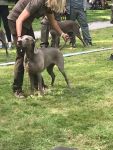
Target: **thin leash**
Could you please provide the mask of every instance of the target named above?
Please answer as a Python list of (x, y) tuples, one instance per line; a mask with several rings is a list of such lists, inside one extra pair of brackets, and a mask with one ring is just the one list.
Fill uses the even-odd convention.
[(65, 40), (65, 43), (58, 49), (61, 50), (65, 47), (66, 47), (67, 40), (66, 42)]
[(69, 39), (65, 41), (65, 43), (58, 49), (61, 50), (65, 47), (66, 47), (67, 42), (71, 40), (71, 38), (69, 38)]

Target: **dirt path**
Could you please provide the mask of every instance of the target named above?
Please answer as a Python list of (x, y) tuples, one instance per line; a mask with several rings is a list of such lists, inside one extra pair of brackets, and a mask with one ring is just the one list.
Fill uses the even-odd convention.
[(105, 22), (97, 21), (99, 22), (95, 22), (89, 23), (89, 30), (102, 29), (100, 28), (112, 27), (113, 25), (113, 24), (110, 23), (110, 21), (103, 21)]

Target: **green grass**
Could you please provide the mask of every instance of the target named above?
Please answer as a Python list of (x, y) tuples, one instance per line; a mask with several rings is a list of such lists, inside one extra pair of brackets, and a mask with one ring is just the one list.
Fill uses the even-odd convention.
[(101, 21), (109, 21), (110, 19), (111, 14), (111, 10), (110, 9), (107, 9), (103, 10), (88, 10), (87, 13), (88, 22)]
[[(68, 89), (64, 80), (62, 76), (59, 72), (57, 68), (55, 67), (56, 80), (53, 89), (50, 85), (50, 78), (46, 71), (43, 74), (45, 81), (49, 86), (49, 90), (43, 97), (33, 96), (23, 100), (16, 99), (13, 95), (11, 88), (13, 79), (13, 66), (0, 67), (0, 150), (49, 150), (53, 147), (57, 145), (67, 146), (72, 147), (77, 147), (81, 150), (113, 150), (113, 141), (112, 143), (113, 135), (113, 62), (108, 60), (109, 56), (113, 51), (107, 51), (105, 52), (101, 52), (84, 55), (80, 55), (72, 57), (65, 58), (65, 69), (71, 84), (71, 89)], [(112, 28), (108, 28), (90, 32), (93, 38), (94, 47), (83, 48), (81, 43), (77, 41), (78, 48), (74, 49), (70, 49), (68, 45), (62, 52), (64, 53), (71, 52), (82, 51), (104, 47), (111, 47), (113, 39), (111, 38), (112, 32)], [(27, 73), (25, 73), (24, 85), (23, 88), (26, 93), (29, 93), (29, 81)], [(3, 49), (0, 53), (0, 61), (6, 61), (5, 52)], [(15, 55), (15, 50), (10, 51), (10, 56), (9, 60), (13, 60)]]
[[(50, 86), (50, 90), (43, 98), (35, 96), (31, 98), (29, 97), (24, 101), (20, 101), (13, 96), (11, 89), (13, 77), (13, 66), (5, 67), (0, 67), (0, 125), (0, 150), (19, 150), (23, 149), (28, 150), (48, 150), (57, 145), (63, 145), (73, 147), (77, 147), (83, 150), (95, 150), (99, 149), (104, 150), (112, 150), (113, 144), (112, 145), (113, 133), (113, 111), (112, 107), (113, 105), (112, 101), (113, 97), (112, 90), (113, 92), (112, 62), (107, 60), (111, 53), (111, 51), (106, 52), (102, 52), (85, 55), (78, 56), (67, 58), (65, 58), (65, 65), (66, 71), (70, 80), (72, 88), (71, 90), (66, 88), (64, 80), (56, 68), (55, 67), (56, 79), (55, 85), (52, 89)], [(82, 51), (98, 48), (107, 47), (112, 47), (112, 28), (98, 30), (91, 32), (93, 40), (94, 46), (87, 48), (83, 48), (79, 40), (77, 40), (77, 49), (70, 49), (68, 44), (66, 49), (63, 49), (63, 53)], [(88, 21), (109, 20), (110, 11), (88, 10)], [(9, 52), (11, 57), (7, 58), (5, 55), (5, 51), (3, 50), (0, 51), (0, 62), (14, 61), (15, 55), (15, 49)], [(25, 72), (24, 90), (29, 93), (29, 82), (27, 74)], [(40, 30), (40, 25), (39, 21), (35, 20), (33, 24), (34, 30)], [(50, 84), (50, 79), (46, 72), (44, 72), (44, 78), (47, 84)], [(63, 45), (63, 40), (61, 44)]]

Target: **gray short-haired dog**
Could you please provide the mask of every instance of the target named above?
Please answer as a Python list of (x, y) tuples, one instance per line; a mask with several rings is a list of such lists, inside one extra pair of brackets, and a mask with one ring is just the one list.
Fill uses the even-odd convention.
[[(72, 47), (73, 47), (77, 46), (75, 44), (75, 36), (77, 36), (83, 44), (85, 47), (86, 45), (86, 44), (81, 36), (80, 29), (80, 27), (78, 23), (74, 21), (70, 20), (66, 20), (64, 21), (58, 21), (58, 23), (63, 32), (69, 34), (69, 35), (71, 39), (70, 41), (72, 45)], [(52, 41), (51, 46), (54, 47), (59, 47), (59, 39), (60, 37), (58, 33), (53, 29), (52, 30), (51, 28), (50, 33), (52, 37)]]
[(41, 72), (43, 72), (46, 68), (48, 72), (52, 79), (51, 85), (53, 85), (55, 79), (55, 75), (53, 71), (54, 64), (55, 65), (57, 65), (59, 70), (62, 74), (63, 75), (68, 86), (69, 86), (69, 83), (66, 75), (64, 69), (64, 60), (63, 55), (60, 50), (59, 50), (56, 48), (35, 48), (35, 43), (33, 37), (26, 35), (24, 35), (21, 40), (21, 46), (25, 49), (27, 60), (28, 71), (30, 79), (31, 87), (32, 90), (34, 90), (34, 84), (32, 83), (36, 82), (32, 80), (34, 80), (33, 75), (37, 75), (38, 79), (38, 85), (40, 93), (43, 94), (42, 81)]

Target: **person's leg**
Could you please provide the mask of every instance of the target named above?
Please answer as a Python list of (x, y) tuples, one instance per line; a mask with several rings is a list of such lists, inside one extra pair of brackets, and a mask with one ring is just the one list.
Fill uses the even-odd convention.
[[(13, 92), (17, 92), (15, 91), (21, 92), (22, 90), (23, 81), (24, 73), (24, 65), (23, 67), (24, 55), (25, 51), (21, 50), (18, 46), (16, 48), (17, 50), (15, 63), (14, 72), (14, 77), (13, 88)], [(13, 39), (17, 38), (13, 36)]]
[(41, 40), (40, 47), (48, 47), (49, 43), (48, 41), (49, 37), (49, 32), (50, 26), (48, 21), (46, 21), (48, 20), (44, 18), (41, 22)]
[(4, 28), (5, 30), (8, 43), (8, 48), (11, 48), (12, 44), (11, 46), (11, 33), (8, 25), (8, 21), (7, 17), (9, 13), (8, 6), (7, 5), (5, 6), (0, 6), (1, 12), (2, 12), (1, 15), (3, 22)]
[[(76, 21), (78, 16), (78, 11), (77, 13), (76, 9), (71, 8), (70, 11), (70, 20)], [(70, 33), (69, 34), (71, 38), (70, 42), (72, 45), (72, 47), (76, 47), (76, 37), (72, 32)]]
[[(2, 47), (2, 42), (0, 40), (0, 50)], [(0, 17), (0, 31), (1, 29), (1, 16)], [(1, 14), (1, 11), (0, 13)]]
[(84, 10), (78, 10), (78, 14), (77, 21), (79, 22), (81, 29), (83, 37), (84, 40), (87, 45), (92, 45), (92, 41), (89, 31), (88, 23), (87, 22), (87, 18), (86, 14)]
[[(16, 43), (17, 43), (17, 39), (16, 36), (13, 35), (15, 46), (16, 44), (17, 52), (16, 61), (15, 61), (14, 76), (13, 89), (14, 93), (16, 91), (21, 92), (22, 90), (23, 81), (24, 75), (24, 65), (23, 67), (24, 58), (25, 50), (20, 48), (21, 47), (18, 47)], [(33, 31), (31, 27), (29, 30), (25, 28), (23, 28), (22, 33), (22, 35), (26, 35), (24, 34), (29, 35), (33, 37), (34, 37), (35, 40), (34, 32)]]
[(17, 39), (16, 34), (14, 35), (13, 33), (13, 37), (14, 43), (16, 46), (16, 56), (14, 70), (14, 80), (12, 86), (13, 92), (15, 96), (15, 97), (20, 98), (25, 98), (25, 95), (22, 90), (23, 81), (24, 73), (24, 68), (23, 64), (24, 58), (24, 53), (26, 53), (22, 50), (21, 49), (21, 48), (17, 46)]
[(111, 12), (110, 23), (113, 24), (113, 6), (111, 6)]
[[(1, 15), (0, 16), (0, 30), (1, 28)], [(0, 12), (1, 13), (1, 10)]]
[[(13, 91), (15, 96), (19, 98), (24, 98), (25, 96), (22, 90), (23, 81), (24, 73), (24, 65), (23, 67), (24, 55), (25, 51), (18, 46), (17, 43), (16, 27), (15, 22), (9, 20), (8, 22), (9, 26), (10, 29), (13, 37), (14, 43), (16, 47), (16, 57), (15, 61), (14, 74), (14, 80), (12, 86)], [(24, 31), (25, 33), (27, 32), (25, 31)]]
[(60, 42), (60, 38), (56, 31), (52, 29), (51, 31), (50, 29), (51, 39), (51, 47), (57, 47), (58, 49)]

